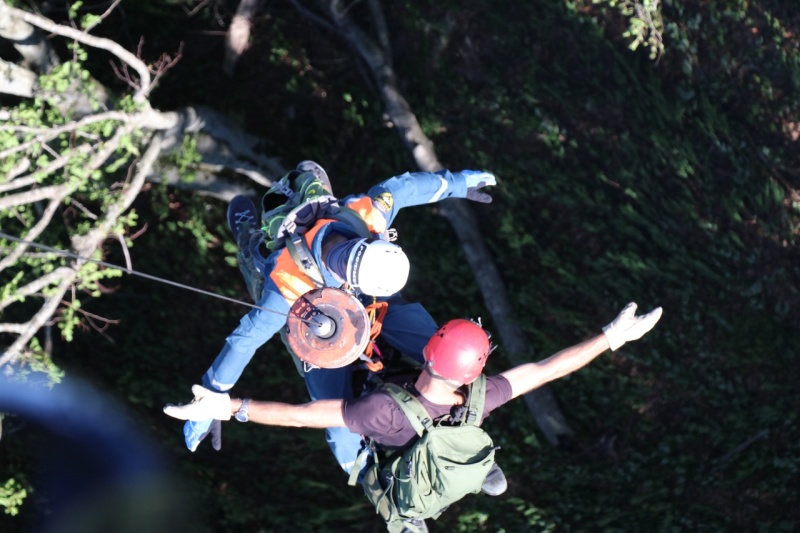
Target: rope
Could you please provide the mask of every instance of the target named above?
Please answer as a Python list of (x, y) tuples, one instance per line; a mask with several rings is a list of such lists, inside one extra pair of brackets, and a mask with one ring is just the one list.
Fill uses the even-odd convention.
[[(370, 359), (366, 363), (367, 368), (372, 372), (377, 372), (383, 369), (382, 355), (375, 342), (382, 329), (382, 323), (388, 310), (388, 302), (378, 302), (373, 298), (373, 302), (365, 308), (368, 314), (371, 323), (370, 336), (370, 341), (365, 350), (365, 355)], [(373, 351), (376, 352), (377, 358), (372, 358)]]
[(97, 264), (109, 268), (119, 270), (128, 274), (137, 276), (154, 281), (166, 284), (205, 295), (257, 309), (267, 312), (284, 316), (288, 318), (288, 314), (283, 313), (246, 302), (241, 300), (221, 295), (201, 289), (137, 271), (103, 261), (91, 259), (65, 250), (61, 250), (33, 241), (28, 241), (0, 232), (0, 238), (4, 238), (17, 243), (26, 245), (60, 255)]

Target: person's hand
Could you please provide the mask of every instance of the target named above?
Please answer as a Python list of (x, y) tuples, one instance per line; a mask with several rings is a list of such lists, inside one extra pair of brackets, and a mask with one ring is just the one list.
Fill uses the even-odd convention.
[(653, 328), (660, 318), (662, 314), (662, 307), (657, 307), (645, 315), (635, 316), (637, 306), (636, 302), (627, 304), (617, 317), (609, 324), (602, 329), (608, 341), (612, 351), (616, 350), (629, 341), (637, 340)]
[(184, 405), (167, 404), (163, 409), (166, 414), (175, 418), (187, 421), (183, 429), (186, 446), (191, 452), (195, 451), (201, 441), (211, 433), (212, 447), (216, 450), (221, 450), (221, 420), (229, 420), (231, 415), (231, 404), (229, 395), (225, 393), (218, 393), (205, 388), (199, 385), (195, 385), (191, 388), (195, 397), (191, 403)]
[(496, 177), (492, 174), (487, 172), (471, 170), (463, 170), (460, 174), (465, 177), (467, 192), (466, 198), (481, 203), (489, 203), (493, 200), (490, 195), (480, 190), (484, 186), (496, 185)]
[(215, 392), (200, 385), (192, 385), (192, 391), (195, 397), (191, 403), (179, 405), (167, 404), (163, 409), (166, 414), (177, 419), (195, 421), (204, 421), (208, 419), (227, 420), (231, 419), (231, 401), (229, 395), (226, 393)]
[(221, 448), (221, 421), (210, 418), (202, 421), (187, 421), (184, 425), (183, 431), (187, 448), (191, 451), (194, 452), (202, 440), (210, 434), (212, 447), (218, 452)]

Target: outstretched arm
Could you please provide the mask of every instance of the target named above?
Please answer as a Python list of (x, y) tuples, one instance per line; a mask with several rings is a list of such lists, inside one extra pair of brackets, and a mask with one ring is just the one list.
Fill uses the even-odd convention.
[[(265, 425), (316, 428), (345, 427), (342, 410), (343, 400), (318, 400), (306, 404), (296, 405), (278, 402), (250, 401), (247, 411), (250, 421)], [(195, 397), (191, 403), (184, 405), (166, 405), (163, 410), (167, 415), (183, 420), (205, 420), (211, 418), (218, 420), (228, 420), (242, 405), (242, 399), (231, 399), (227, 393), (218, 393), (199, 385), (193, 385), (192, 390)]]
[(562, 350), (542, 361), (529, 363), (521, 365), (500, 374), (508, 380), (512, 388), (512, 398), (522, 395), (544, 384), (562, 377), (586, 365), (609, 348), (609, 343), (604, 335), (600, 334), (593, 338), (568, 348)]
[(628, 341), (636, 340), (652, 329), (661, 317), (662, 309), (659, 307), (644, 315), (635, 316), (636, 304), (631, 302), (622, 311), (615, 320), (603, 328), (603, 333), (571, 347), (562, 350), (542, 361), (519, 366), (500, 374), (508, 380), (512, 388), (512, 398), (522, 395), (544, 384), (562, 377), (585, 366), (608, 349), (616, 350)]
[[(328, 399), (330, 400), (318, 400), (304, 404), (296, 405), (278, 402), (256, 401), (250, 401), (248, 409), (249, 421), (264, 425), (317, 428), (345, 427), (342, 411), (343, 400)], [(242, 399), (231, 399), (231, 414), (235, 413), (242, 405)]]
[(447, 198), (464, 198), (483, 203), (489, 203), (492, 199), (483, 187), (496, 185), (496, 177), (491, 173), (473, 170), (465, 170), (458, 172), (451, 172), (447, 170), (442, 170), (435, 173), (427, 172), (406, 173), (393, 177), (374, 186), (369, 190), (366, 196), (355, 199), (345, 199), (347, 206), (360, 212), (365, 218), (364, 203), (369, 201), (385, 220), (386, 227), (392, 223), (399, 210), (407, 207), (438, 202)]

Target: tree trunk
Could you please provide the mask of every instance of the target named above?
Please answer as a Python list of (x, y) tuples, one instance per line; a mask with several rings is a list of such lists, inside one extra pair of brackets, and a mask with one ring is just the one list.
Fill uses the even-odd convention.
[[(432, 172), (444, 168), (438, 159), (432, 142), (423, 131), (409, 104), (400, 90), (385, 46), (379, 46), (350, 18), (348, 8), (344, 8), (339, 0), (320, 1), (321, 6), (333, 22), (340, 36), (358, 52), (360, 59), (365, 62), (382, 96), (387, 114), (420, 170)], [(504, 283), (480, 232), (473, 212), (466, 199), (438, 203), (440, 214), (446, 218), (453, 228), (460, 242), (466, 258), (473, 272), (487, 308), (497, 326), (507, 357), (515, 364), (527, 363), (534, 355), (522, 330), (515, 321), (513, 309)], [(560, 410), (550, 387), (545, 385), (525, 395), (526, 404), (549, 443), (556, 446), (563, 437), (574, 435)], [(386, 30), (380, 15), (377, 25), (381, 33)], [(378, 8), (378, 2), (371, 2), (370, 7), (373, 11)]]

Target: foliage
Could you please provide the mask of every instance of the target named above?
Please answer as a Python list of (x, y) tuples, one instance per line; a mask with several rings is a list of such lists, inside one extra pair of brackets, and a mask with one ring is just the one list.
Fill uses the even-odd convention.
[[(51, 205), (25, 200), (24, 192), (19, 194), (21, 200), (3, 213), (4, 230), (16, 234), (30, 235), (41, 244), (58, 247), (65, 236), (76, 239), (87, 234), (99, 225), (97, 212), (102, 213), (118, 199), (119, 182), (124, 179), (125, 166), (138, 154), (142, 136), (139, 132), (128, 130), (116, 118), (88, 121), (84, 124), (71, 122), (69, 116), (47, 99), (41, 96), (32, 102), (23, 102), (9, 109), (9, 118), (0, 129), (0, 145), (7, 147), (2, 167), (8, 173), (28, 160), (33, 165), (28, 174), (34, 179), (36, 187), (51, 192), (42, 200), (49, 200)], [(68, 264), (67, 258), (51, 253), (23, 254), (6, 272), (12, 276), (10, 283), (2, 289), (4, 294), (13, 295), (19, 286)], [(57, 94), (64, 93), (78, 82), (90, 94), (92, 85), (89, 73), (81, 64), (87, 57), (80, 51), (74, 61), (65, 62), (40, 79), (41, 89)], [(100, 294), (103, 281), (120, 275), (119, 271), (99, 268), (94, 262), (81, 266), (75, 287), (94, 297)], [(81, 325), (80, 300), (74, 298), (60, 311), (59, 326), (65, 338), (70, 339), (76, 326)], [(49, 225), (43, 230), (37, 228), (47, 220), (44, 212), (64, 201), (63, 225)], [(125, 228), (135, 224), (136, 214), (131, 212), (117, 221), (112, 233), (122, 235)], [(113, 150), (112, 162), (101, 168), (93, 151)], [(51, 295), (58, 279), (41, 289), (44, 296)]]
[(0, 487), (0, 504), (4, 509), (5, 514), (11, 515), (13, 516), (19, 514), (19, 509), (28, 495), (26, 490), (18, 481), (13, 478), (6, 480), (6, 484)]

